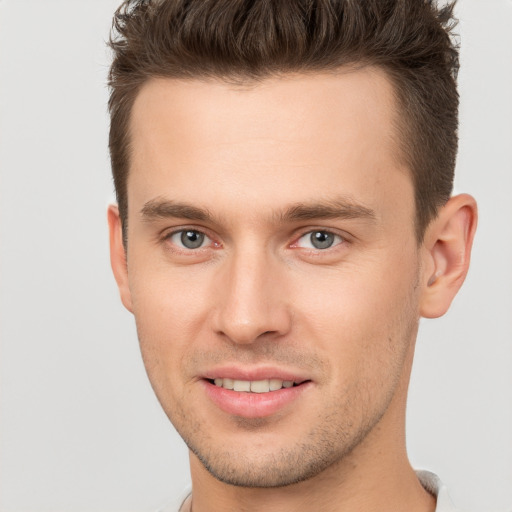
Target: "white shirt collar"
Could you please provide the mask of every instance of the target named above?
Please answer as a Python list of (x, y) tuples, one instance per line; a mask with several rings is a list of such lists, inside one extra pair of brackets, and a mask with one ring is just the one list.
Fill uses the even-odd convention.
[(436, 512), (458, 512), (458, 511), (453, 504), (449, 495), (446, 486), (441, 481), (437, 475), (428, 471), (422, 470), (417, 470), (416, 474), (420, 482), (425, 489), (437, 498)]

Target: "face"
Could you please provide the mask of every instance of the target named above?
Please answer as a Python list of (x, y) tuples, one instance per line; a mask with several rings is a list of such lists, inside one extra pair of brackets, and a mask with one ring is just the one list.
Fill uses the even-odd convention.
[(223, 83), (161, 79), (148, 82), (137, 97), (132, 114), (132, 153), (128, 189), (127, 287), (122, 294), (125, 305), (134, 313), (144, 362), (154, 389), (166, 413), (191, 450), (215, 477), (230, 484), (259, 487), (287, 485), (319, 474), (368, 441), (387, 416), (398, 414), (391, 405), (404, 398), (401, 384), (408, 373), (418, 319), (419, 254), (414, 232), (414, 203), (411, 176), (401, 164), (393, 138), (394, 101), (391, 86), (384, 74), (372, 68), (329, 75), (292, 76), (267, 80), (251, 87), (237, 87)]

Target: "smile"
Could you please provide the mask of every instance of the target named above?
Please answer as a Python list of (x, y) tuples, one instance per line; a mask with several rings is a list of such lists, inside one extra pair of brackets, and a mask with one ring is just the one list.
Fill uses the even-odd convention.
[(213, 383), (218, 387), (239, 392), (256, 393), (265, 393), (277, 391), (283, 388), (290, 388), (299, 384), (292, 381), (282, 380), (275, 378), (259, 380), (242, 380), (227, 378), (213, 378)]
[(249, 418), (261, 418), (271, 416), (281, 411), (288, 410), (292, 403), (297, 403), (301, 396), (306, 395), (315, 387), (311, 380), (305, 380), (299, 377), (291, 380), (291, 375), (263, 379), (259, 376), (255, 376), (251, 379), (236, 379), (232, 377), (214, 377), (202, 378), (203, 388), (206, 394), (213, 403), (224, 412), (235, 416)]

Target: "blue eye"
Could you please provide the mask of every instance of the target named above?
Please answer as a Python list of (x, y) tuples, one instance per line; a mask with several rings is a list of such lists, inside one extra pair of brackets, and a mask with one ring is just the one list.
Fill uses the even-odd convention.
[(297, 245), (304, 248), (321, 250), (328, 249), (342, 242), (343, 240), (340, 236), (327, 231), (318, 230), (304, 234), (298, 241)]
[(170, 237), (171, 242), (178, 246), (191, 250), (200, 248), (206, 243), (212, 242), (205, 234), (195, 230), (181, 230), (183, 231), (178, 231), (172, 234)]

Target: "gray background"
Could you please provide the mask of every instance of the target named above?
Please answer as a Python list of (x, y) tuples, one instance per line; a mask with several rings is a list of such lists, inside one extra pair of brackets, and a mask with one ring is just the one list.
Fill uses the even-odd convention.
[[(1, 0), (0, 5), (0, 242), (1, 343), (0, 510), (4, 512), (152, 511), (170, 497), (181, 493), (189, 478), (186, 450), (152, 395), (139, 355), (133, 320), (121, 307), (109, 266), (105, 207), (113, 199), (107, 151), (106, 76), (109, 57), (104, 45), (117, 0)], [(411, 388), (408, 416), (408, 444), (413, 465), (436, 471), (449, 486), (455, 502), (468, 512), (512, 510), (512, 30), (512, 2), (508, 0), (461, 0), (458, 9), (462, 42), (461, 101), (461, 144), (456, 189), (476, 195), (481, 216), (470, 276), (448, 315), (442, 319), (422, 322)]]

